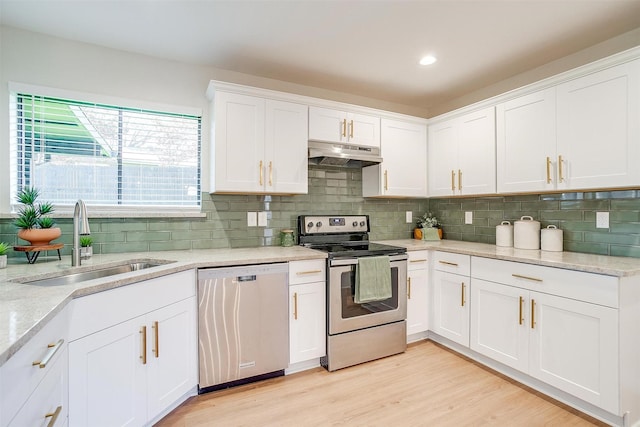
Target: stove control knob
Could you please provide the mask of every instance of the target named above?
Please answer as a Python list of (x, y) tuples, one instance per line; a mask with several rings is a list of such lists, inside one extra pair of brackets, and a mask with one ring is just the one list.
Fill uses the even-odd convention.
[(307, 228), (311, 229), (313, 226), (314, 225), (313, 222), (309, 222), (307, 225)]
[(354, 221), (352, 224), (353, 227), (357, 227), (358, 223), (357, 221)]
[(322, 226), (322, 222), (318, 221), (316, 224), (316, 227), (320, 228)]
[(364, 227), (365, 225), (365, 221), (361, 221), (360, 224), (361, 227)]

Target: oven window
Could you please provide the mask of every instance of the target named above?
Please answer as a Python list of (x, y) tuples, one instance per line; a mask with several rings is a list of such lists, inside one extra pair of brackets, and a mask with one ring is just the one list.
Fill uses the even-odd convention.
[(342, 318), (352, 318), (371, 314), (398, 309), (398, 267), (391, 267), (392, 297), (385, 300), (359, 304), (354, 302), (355, 288), (355, 271), (356, 267), (354, 264), (349, 271), (342, 273), (341, 278), (341, 304)]

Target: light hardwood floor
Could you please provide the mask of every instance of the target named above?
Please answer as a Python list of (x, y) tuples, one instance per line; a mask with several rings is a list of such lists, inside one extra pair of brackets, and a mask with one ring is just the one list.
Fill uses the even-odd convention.
[(429, 426), (580, 426), (605, 425), (430, 341), (410, 345), (406, 353), (329, 373), (322, 368), (198, 396), (191, 398), (162, 420), (157, 426), (195, 427), (200, 426)]

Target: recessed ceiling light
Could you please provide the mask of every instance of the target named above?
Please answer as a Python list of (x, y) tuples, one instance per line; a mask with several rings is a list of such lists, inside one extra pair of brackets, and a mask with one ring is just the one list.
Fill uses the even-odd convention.
[(438, 59), (434, 56), (432, 55), (428, 55), (424, 57), (419, 61), (420, 66), (421, 65), (429, 65), (434, 64), (437, 60)]

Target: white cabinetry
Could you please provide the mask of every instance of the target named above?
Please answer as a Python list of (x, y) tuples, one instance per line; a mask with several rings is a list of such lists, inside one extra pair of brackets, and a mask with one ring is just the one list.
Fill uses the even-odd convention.
[(387, 196), (392, 197), (427, 197), (427, 156), (426, 125), (422, 124), (382, 118), (381, 123), (381, 155), (384, 161), (380, 164), (363, 168), (363, 197)]
[(366, 146), (380, 147), (380, 118), (375, 116), (333, 109), (310, 106), (309, 109), (309, 140), (329, 142), (347, 143)]
[(472, 195), (496, 193), (496, 171), (495, 152), (496, 148), (495, 129), (495, 107), (490, 107), (451, 119), (433, 124), (428, 126), (428, 190), (429, 196)]
[(0, 409), (0, 426), (30, 426), (47, 425), (55, 416), (55, 426), (65, 425), (69, 406), (68, 401), (67, 343), (68, 339), (68, 311), (63, 309), (1, 367), (0, 374), (2, 380), (0, 394), (1, 398)]
[(433, 310), (430, 322), (430, 329), (439, 335), (463, 346), (469, 347), (469, 308), (470, 270), (470, 256), (443, 252), (433, 252), (433, 271), (432, 275), (433, 297)]
[(618, 334), (617, 279), (607, 276), (472, 257), (471, 326), (471, 349), (476, 351), (612, 413), (619, 413), (618, 380)]
[(214, 118), (211, 154), (211, 192), (232, 193), (243, 193), (290, 194), (307, 192), (307, 138), (308, 128), (307, 105), (221, 91), (215, 91), (213, 100)]
[(72, 320), (79, 321), (84, 320), (83, 324), (72, 327), (69, 349), (69, 397), (70, 403), (69, 426), (133, 426), (144, 425), (152, 421), (186, 395), (197, 383), (197, 372), (195, 290), (196, 282), (194, 271), (187, 271), (92, 295), (73, 301)]
[[(429, 251), (408, 251), (407, 299), (407, 337), (415, 336), (417, 340), (424, 337), (428, 328), (428, 321), (429, 313), (428, 308), (429, 304), (428, 297), (428, 267)], [(414, 341), (413, 337), (408, 339)]]
[(640, 146), (636, 143), (640, 138), (640, 124), (637, 119), (640, 114), (640, 60), (635, 60), (567, 81), (556, 86), (501, 103), (497, 107), (497, 188), (500, 193), (531, 191), (573, 190), (578, 189), (626, 187), (640, 184), (640, 171), (634, 165), (640, 158)]
[(319, 358), (326, 355), (326, 287), (325, 260), (294, 261), (289, 263), (289, 331), (290, 355), (289, 362), (290, 366), (299, 363), (314, 360), (314, 366), (319, 365)]

